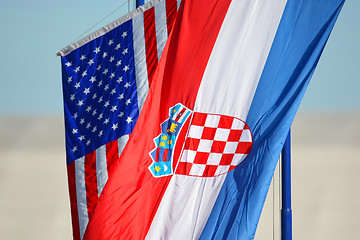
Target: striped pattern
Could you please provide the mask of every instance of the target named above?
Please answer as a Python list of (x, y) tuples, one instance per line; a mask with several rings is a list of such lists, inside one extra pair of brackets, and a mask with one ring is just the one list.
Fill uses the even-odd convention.
[[(269, 52), (285, 7), (287, 0), (268, 1), (264, 0), (256, 1), (241, 1), (233, 0), (230, 4), (215, 43), (211, 51), (204, 74), (200, 77), (201, 81), (197, 95), (193, 98), (194, 103), (194, 112), (231, 116), (247, 121), (247, 116), (261, 73)], [(241, 163), (237, 168), (219, 176), (206, 178), (175, 174), (170, 181), (145, 239), (160, 239), (163, 235), (168, 239), (199, 239), (206, 224), (225, 180), (231, 174), (241, 167)], [(236, 236), (228, 238), (224, 235), (216, 238), (209, 237), (203, 239), (241, 239)], [(200, 175), (202, 171), (195, 171), (191, 174), (189, 168), (189, 175)], [(214, 118), (208, 126), (218, 126)], [(209, 168), (205, 175), (214, 173)], [(225, 197), (232, 197), (225, 194)], [(170, 212), (172, 217), (168, 217)], [(236, 31), (233, 30), (236, 25)], [(243, 239), (252, 239), (248, 237)]]
[[(194, 1), (183, 1), (162, 58), (141, 114), (133, 132), (131, 140), (122, 154), (119, 163), (114, 165), (111, 171), (111, 175), (90, 221), (84, 239), (230, 239), (253, 239), (265, 197), (278, 157), (299, 103), (343, 2), (342, 0), (313, 1), (279, 0), (270, 1), (262, 0), (253, 1), (223, 0), (198, 0)], [(231, 116), (246, 121), (253, 135), (253, 147), (246, 160), (227, 174), (204, 178), (176, 174), (155, 179), (148, 171), (147, 167), (154, 161), (146, 154), (153, 149), (153, 140), (162, 130), (161, 125), (167, 117), (168, 109), (180, 102), (195, 112), (217, 115)], [(187, 131), (180, 131), (173, 159), (178, 159)], [(206, 138), (212, 138), (213, 131), (206, 131)], [(238, 139), (239, 135), (235, 134), (231, 139)], [(215, 126), (214, 121), (208, 127)]]
[[(132, 12), (120, 19), (61, 51), (60, 54), (65, 55), (75, 49), (95, 39), (94, 36), (102, 36), (104, 29), (110, 31), (117, 26), (126, 20), (132, 19), (135, 72), (137, 88), (139, 110), (141, 110), (148, 91), (154, 73), (163, 50), (170, 31), (172, 27), (177, 13), (177, 9), (180, 1), (172, 0), (156, 0), (148, 3)], [(82, 239), (99, 197), (108, 179), (108, 172), (113, 162), (119, 157), (129, 138), (129, 135), (124, 135), (118, 139), (101, 146), (94, 151), (76, 160), (67, 166), (68, 179), (71, 208), (74, 239)]]

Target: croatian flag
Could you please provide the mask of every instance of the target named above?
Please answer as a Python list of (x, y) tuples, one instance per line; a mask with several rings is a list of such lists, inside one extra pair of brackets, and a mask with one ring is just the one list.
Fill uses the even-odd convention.
[(119, 157), (129, 138), (142, 107), (159, 60), (174, 22), (179, 4), (177, 0), (154, 0), (75, 43), (58, 52), (62, 57), (63, 92), (64, 100), (67, 162), (68, 177), (74, 239), (81, 239), (104, 186), (107, 181), (112, 163)]
[(141, 113), (128, 143), (119, 159), (115, 161), (84, 236), (85, 239), (253, 239), (270, 182), (285, 139), (300, 102), (344, 1), (340, 0), (259, 0), (255, 1), (221, 0), (183, 0), (172, 31), (167, 42)]

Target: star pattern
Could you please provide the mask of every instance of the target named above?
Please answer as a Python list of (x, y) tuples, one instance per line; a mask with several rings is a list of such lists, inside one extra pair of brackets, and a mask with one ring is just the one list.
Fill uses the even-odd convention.
[(99, 147), (113, 140), (119, 139), (122, 135), (131, 133), (138, 116), (135, 71), (133, 71), (134, 67), (133, 43), (132, 36), (131, 24), (130, 22), (115, 30), (102, 35), (103, 41), (92, 41), (63, 57), (64, 106), (66, 110), (65, 112), (70, 114), (65, 123), (67, 137), (66, 142), (68, 157), (70, 161), (75, 160), (93, 151)]

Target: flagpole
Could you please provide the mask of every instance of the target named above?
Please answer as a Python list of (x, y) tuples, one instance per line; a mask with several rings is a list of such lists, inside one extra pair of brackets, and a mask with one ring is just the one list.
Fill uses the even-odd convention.
[(136, 0), (136, 8), (142, 5), (144, 5), (144, 0)]
[(285, 141), (284, 146), (282, 152), (282, 169), (281, 173), (282, 177), (282, 198), (281, 221), (281, 240), (292, 240), (292, 220), (291, 197), (291, 143), (290, 139), (292, 138), (290, 134), (291, 130), (290, 129)]

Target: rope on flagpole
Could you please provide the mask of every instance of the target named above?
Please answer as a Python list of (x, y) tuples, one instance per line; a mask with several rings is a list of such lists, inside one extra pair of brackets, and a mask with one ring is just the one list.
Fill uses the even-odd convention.
[[(272, 223), (273, 227), (272, 225), (273, 229), (272, 228), (273, 232), (272, 230), (273, 234), (273, 240), (275, 240), (275, 182), (276, 178), (275, 180), (276, 175), (274, 171), (273, 179), (273, 183), (272, 181), (273, 185), (272, 187), (273, 189), (273, 205), (272, 203), (273, 207), (272, 205), (273, 209), (273, 225)], [(278, 181), (280, 181), (280, 178), (278, 178)]]
[[(67, 45), (69, 45), (75, 42), (80, 39), (87, 34), (97, 26), (112, 15), (113, 14), (121, 8), (127, 4), (128, 4), (128, 7), (129, 5), (129, 1), (131, 0), (128, 0), (122, 4), (111, 12), (106, 16), (100, 20), (95, 24), (92, 26), (87, 30), (76, 38), (70, 43)], [(129, 7), (128, 8), (129, 11)]]
[(273, 197), (272, 212), (273, 217), (272, 228), (272, 237), (273, 237), (272, 239), (274, 240), (275, 238), (275, 172), (274, 172), (272, 184), (273, 186), (272, 185), (273, 191)]
[(272, 195), (272, 215), (273, 219), (272, 226), (272, 240), (279, 239), (281, 230), (281, 225), (279, 224), (281, 220), (280, 218), (281, 204), (281, 172), (282, 162), (280, 157), (276, 168), (273, 175), (272, 188), (273, 190)]

